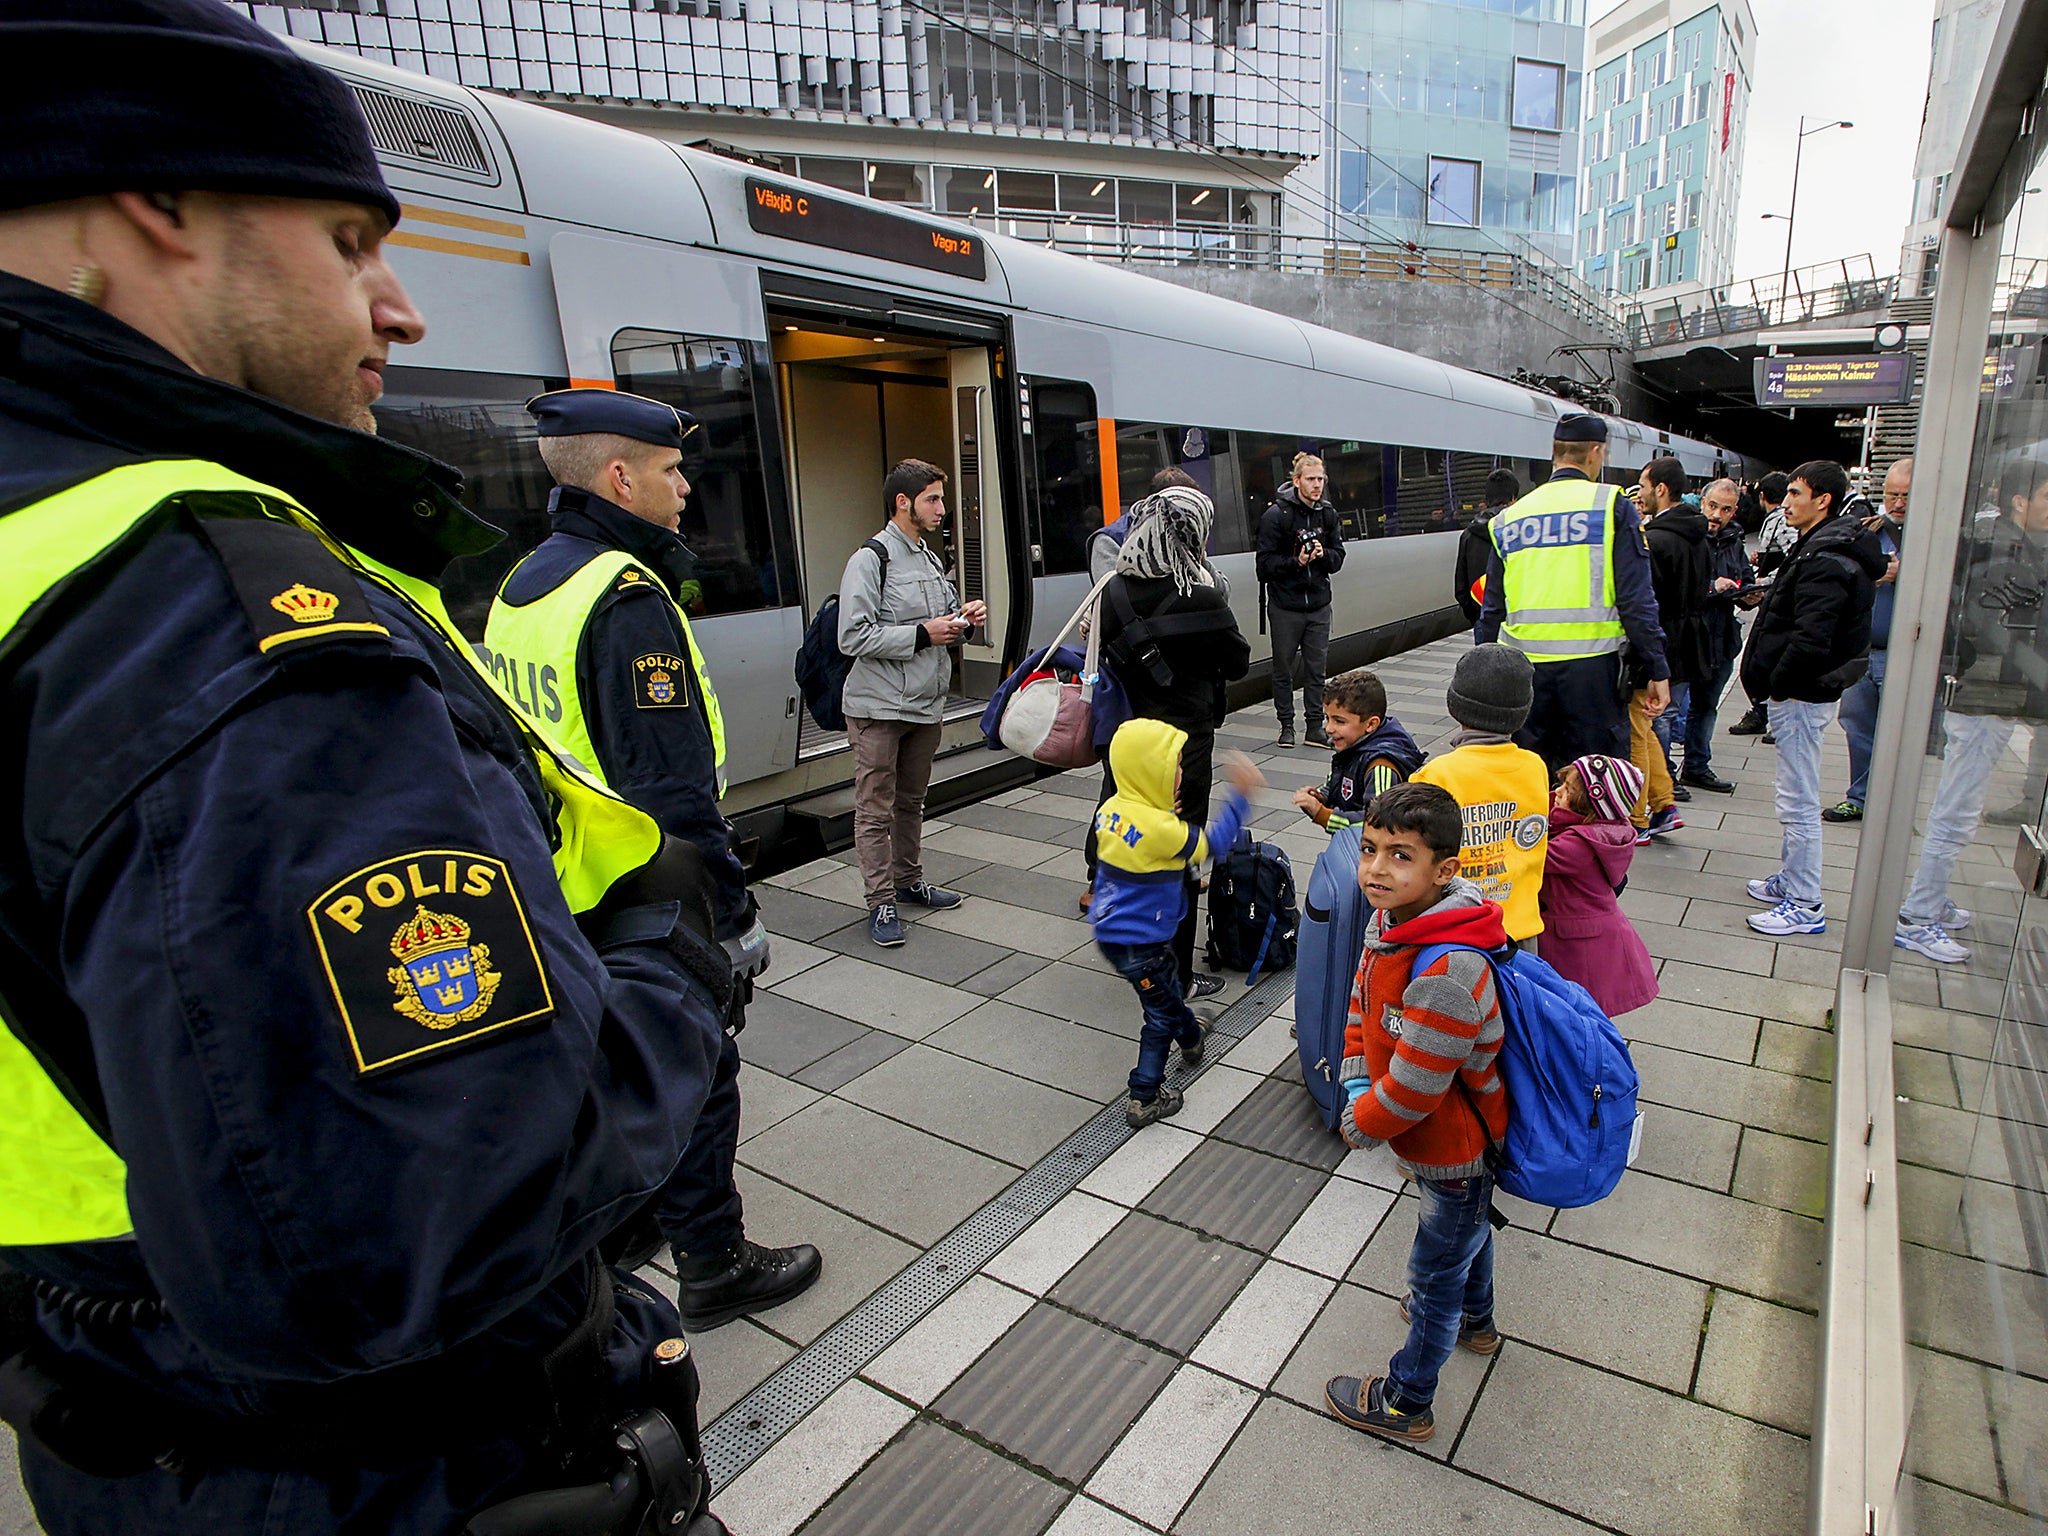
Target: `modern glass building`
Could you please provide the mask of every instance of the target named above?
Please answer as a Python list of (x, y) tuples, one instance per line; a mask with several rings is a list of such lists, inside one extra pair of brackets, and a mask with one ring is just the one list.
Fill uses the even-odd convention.
[(1592, 39), (1591, 89), (1583, 127), (1584, 180), (1578, 220), (1577, 264), (1582, 278), (1602, 291), (1639, 296), (1662, 289), (1714, 285), (1732, 277), (1747, 111), (1752, 86), (1756, 28), (1747, 0), (1724, 0), (1702, 7), (1681, 0), (1631, 0), (1602, 19)]
[(1337, 9), (1328, 129), (1321, 168), (1320, 231), (1332, 238), (1376, 243), (1405, 241), (1440, 249), (1495, 251), (1531, 247), (1566, 265), (1573, 256), (1586, 0), (1342, 0)]

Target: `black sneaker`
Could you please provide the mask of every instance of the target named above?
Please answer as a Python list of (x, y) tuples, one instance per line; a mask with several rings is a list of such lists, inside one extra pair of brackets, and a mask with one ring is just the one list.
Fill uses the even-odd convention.
[(1168, 1086), (1162, 1086), (1155, 1097), (1147, 1102), (1130, 1097), (1125, 1105), (1126, 1122), (1129, 1127), (1137, 1129), (1177, 1114), (1183, 1106), (1183, 1096), (1179, 1090)]
[(1823, 820), (1832, 823), (1847, 823), (1860, 822), (1864, 816), (1864, 809), (1862, 805), (1846, 799), (1838, 804), (1823, 809), (1821, 815)]
[(1335, 1377), (1326, 1384), (1326, 1401), (1334, 1416), (1350, 1427), (1394, 1439), (1417, 1443), (1429, 1440), (1434, 1434), (1433, 1412), (1428, 1408), (1406, 1413), (1387, 1407), (1384, 1400), (1385, 1378), (1377, 1377), (1362, 1381), (1355, 1377)]
[(1189, 984), (1185, 990), (1185, 1000), (1191, 1002), (1216, 995), (1222, 992), (1227, 984), (1226, 979), (1219, 974), (1198, 972), (1193, 973)]
[(1750, 708), (1738, 722), (1729, 728), (1730, 735), (1758, 735), (1767, 729), (1767, 717), (1754, 708)]
[(678, 1303), (687, 1331), (704, 1333), (746, 1314), (767, 1309), (794, 1298), (817, 1281), (823, 1265), (818, 1248), (807, 1244), (784, 1248), (766, 1248), (743, 1238), (736, 1248), (697, 1259), (677, 1253)]
[(1736, 790), (1737, 785), (1718, 776), (1709, 767), (1698, 770), (1688, 770), (1679, 777), (1682, 784), (1716, 794), (1730, 794)]
[(1283, 723), (1280, 728), (1276, 744), (1277, 748), (1292, 749), (1297, 745), (1293, 727), (1291, 723)]
[(1758, 737), (1760, 744), (1776, 746), (1776, 739), (1774, 733), (1767, 729)]
[(1332, 743), (1323, 726), (1319, 724), (1307, 727), (1304, 733), (1304, 739), (1311, 744), (1326, 749), (1331, 749)]

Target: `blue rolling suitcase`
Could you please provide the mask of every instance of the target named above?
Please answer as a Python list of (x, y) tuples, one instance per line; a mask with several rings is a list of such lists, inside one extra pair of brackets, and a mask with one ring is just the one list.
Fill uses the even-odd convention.
[(1346, 1096), (1337, 1077), (1343, 1061), (1348, 1009), (1371, 912), (1358, 882), (1360, 832), (1354, 827), (1337, 831), (1315, 863), (1305, 894), (1296, 952), (1296, 1035), (1302, 1075), (1327, 1127), (1335, 1132)]

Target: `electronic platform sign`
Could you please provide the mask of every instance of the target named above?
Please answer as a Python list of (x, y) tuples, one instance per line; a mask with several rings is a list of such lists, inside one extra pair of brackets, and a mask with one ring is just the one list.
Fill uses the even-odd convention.
[(756, 232), (977, 280), (986, 279), (986, 265), (982, 237), (864, 205), (820, 196), (814, 193), (749, 177), (745, 183), (749, 224)]
[(1758, 358), (1754, 365), (1754, 392), (1757, 405), (1767, 408), (1812, 406), (1823, 407), (1852, 407), (1906, 403), (1911, 399), (1915, 360), (1909, 352), (1823, 356), (1782, 356)]

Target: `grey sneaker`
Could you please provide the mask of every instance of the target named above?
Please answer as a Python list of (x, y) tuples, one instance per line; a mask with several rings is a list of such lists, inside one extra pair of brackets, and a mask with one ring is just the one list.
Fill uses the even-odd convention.
[(1198, 1066), (1205, 1058), (1207, 1041), (1211, 1031), (1211, 1023), (1198, 1021), (1199, 1035), (1193, 1046), (1183, 1042), (1178, 1047), (1183, 1065), (1188, 1068)]
[(1141, 1128), (1178, 1113), (1183, 1106), (1183, 1097), (1180, 1090), (1163, 1085), (1154, 1099), (1145, 1102), (1131, 1097), (1126, 1104), (1126, 1123), (1133, 1129)]
[(892, 902), (882, 902), (872, 909), (870, 917), (870, 936), (874, 943), (882, 947), (897, 947), (904, 944), (906, 936), (896, 905)]

